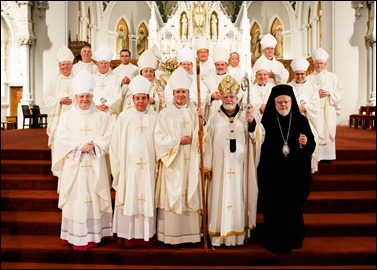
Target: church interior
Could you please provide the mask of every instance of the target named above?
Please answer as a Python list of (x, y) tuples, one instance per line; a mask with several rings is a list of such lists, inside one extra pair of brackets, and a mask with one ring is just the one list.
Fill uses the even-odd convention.
[[(376, 269), (376, 142), (375, 119), (367, 123), (359, 114), (360, 109), (376, 105), (376, 1), (1, 1), (1, 118), (2, 122), (1, 141), (1, 269), (247, 269)], [(25, 127), (23, 105), (45, 118), (46, 112), (43, 95), (44, 90), (59, 73), (57, 58), (58, 49), (65, 45), (73, 52), (75, 62), (80, 61), (80, 49), (89, 43), (93, 51), (104, 44), (112, 50), (111, 68), (120, 65), (120, 49), (128, 49), (131, 53), (131, 63), (136, 65), (143, 52), (157, 46), (162, 54), (162, 61), (176, 60), (178, 51), (185, 47), (193, 49), (197, 38), (205, 37), (210, 44), (209, 57), (213, 57), (212, 49), (220, 44), (230, 52), (237, 52), (240, 56), (240, 65), (250, 75), (256, 61), (261, 55), (260, 40), (268, 34), (274, 35), (277, 42), (275, 56), (290, 73), (289, 81), (293, 78), (292, 59), (300, 54), (310, 62), (308, 73), (313, 71), (312, 51), (320, 47), (328, 52), (327, 70), (335, 73), (343, 85), (344, 93), (337, 121), (336, 148), (337, 160), (329, 164), (319, 164), (318, 172), (314, 173), (310, 196), (303, 210), (307, 234), (302, 248), (289, 254), (271, 253), (251, 238), (242, 246), (210, 248), (201, 243), (193, 247), (167, 247), (157, 244), (149, 248), (123, 248), (114, 241), (85, 252), (77, 251), (61, 245), (59, 238), (62, 214), (58, 207), (57, 178), (51, 172), (51, 150), (47, 145), (48, 138), (45, 125), (41, 128)], [(257, 224), (263, 223), (263, 214), (258, 212)]]
[(376, 104), (375, 1), (342, 1), (338, 2), (320, 1), (144, 1), (137, 2), (129, 1), (1, 1), (2, 12), (1, 37), (2, 41), (1, 112), (2, 121), (17, 119), (18, 128), (22, 128), (22, 105), (38, 105), (44, 113), (43, 90), (58, 73), (58, 66), (55, 60), (58, 49), (63, 45), (67, 45), (78, 59), (80, 48), (86, 43), (90, 44), (93, 51), (104, 43), (112, 49), (114, 54), (112, 62), (113, 68), (119, 64), (119, 47), (131, 50), (132, 63), (136, 63), (141, 51), (157, 46), (163, 54), (163, 60), (175, 58), (179, 49), (185, 46), (192, 48), (195, 40), (204, 35), (210, 42), (210, 60), (212, 47), (220, 44), (230, 52), (237, 51), (240, 56), (240, 65), (250, 74), (254, 63), (260, 55), (260, 39), (269, 33), (277, 38), (276, 58), (292, 73), (289, 64), (295, 56), (300, 55), (311, 61), (312, 51), (320, 46), (330, 54), (327, 69), (337, 75), (344, 86), (345, 94), (342, 102), (340, 115), (337, 120), (339, 124), (348, 124), (350, 114), (357, 113), (360, 106)]

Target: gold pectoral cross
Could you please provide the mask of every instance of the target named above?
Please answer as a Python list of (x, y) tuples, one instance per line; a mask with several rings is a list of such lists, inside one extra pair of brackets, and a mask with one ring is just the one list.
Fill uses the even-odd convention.
[(87, 127), (87, 126), (86, 124), (84, 129), (82, 129), (80, 130), (86, 133), (85, 135), (88, 135), (88, 132), (93, 130), (91, 130), (91, 129)]

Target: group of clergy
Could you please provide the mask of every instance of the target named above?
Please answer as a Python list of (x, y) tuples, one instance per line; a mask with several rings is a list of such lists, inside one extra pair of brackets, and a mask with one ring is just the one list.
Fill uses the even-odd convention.
[[(334, 113), (338, 111), (343, 88), (334, 74), (324, 70), (329, 55), (320, 47), (312, 55), (316, 71), (306, 79), (306, 73), (310, 63), (303, 57), (297, 55), (290, 64), (296, 77), (287, 85), (288, 72), (274, 56), (276, 39), (268, 33), (260, 42), (264, 53), (256, 62), (250, 76), (239, 65), (239, 56), (237, 52), (230, 53), (221, 46), (214, 46), (211, 60), (209, 41), (202, 36), (195, 40), (195, 50), (185, 47), (178, 52), (177, 59), (180, 66), (169, 76), (161, 68), (162, 54), (156, 46), (144, 52), (139, 58), (136, 66), (130, 63), (131, 51), (125, 50), (120, 51), (121, 63), (115, 70), (111, 69), (112, 51), (105, 45), (100, 46), (93, 55), (96, 65), (91, 60), (91, 48), (85, 45), (81, 52), (82, 60), (73, 65), (73, 53), (64, 45), (58, 52), (59, 74), (44, 91), (44, 103), (49, 116), (47, 132), (52, 155), (52, 172), (58, 179), (59, 206), (62, 210), (61, 240), (75, 249), (84, 250), (97, 246), (106, 239), (112, 239), (116, 235), (118, 243), (126, 247), (138, 245), (149, 247), (157, 241), (170, 245), (199, 243), (208, 233), (212, 246), (242, 245), (256, 226), (256, 219), (258, 191), (257, 170), (261, 148), (265, 135), (262, 119), (273, 87), (282, 85), (291, 87), (300, 113), (308, 119), (315, 141), (315, 149), (310, 155), (311, 160), (310, 171), (314, 174), (318, 169), (318, 161), (335, 159), (335, 135), (330, 121), (337, 121), (325, 106), (331, 106)], [(111, 188), (115, 189), (115, 200), (112, 206)]]

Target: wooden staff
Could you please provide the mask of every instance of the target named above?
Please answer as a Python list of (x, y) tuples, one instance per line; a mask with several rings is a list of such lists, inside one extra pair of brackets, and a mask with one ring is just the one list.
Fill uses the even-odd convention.
[[(199, 117), (199, 129), (198, 133), (199, 137), (199, 141), (200, 161), (201, 183), (202, 191), (202, 206), (203, 226), (204, 248), (206, 253), (208, 251), (207, 242), (207, 221), (206, 206), (205, 185), (204, 170), (203, 149), (203, 118), (200, 114)], [(196, 60), (197, 82), (197, 98), (198, 96), (197, 106), (200, 110), (201, 106), (200, 84), (200, 65), (198, 59)]]

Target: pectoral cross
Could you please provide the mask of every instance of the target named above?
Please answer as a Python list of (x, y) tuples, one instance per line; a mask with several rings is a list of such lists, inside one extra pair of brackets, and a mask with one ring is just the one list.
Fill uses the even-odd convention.
[(141, 169), (143, 169), (143, 165), (147, 164), (144, 162), (143, 163), (143, 158), (140, 158), (140, 162), (138, 163), (136, 163), (136, 165), (140, 165), (141, 167)]
[(87, 160), (86, 159), (85, 164), (81, 164), (81, 167), (83, 167), (87, 170), (85, 171), (88, 171), (88, 168), (93, 166), (90, 164), (89, 165)]
[(84, 202), (86, 205), (87, 208), (89, 204), (89, 203), (93, 202), (92, 201), (88, 199), (90, 198), (86, 197), (86, 201)]
[(265, 93), (261, 91), (259, 94), (260, 100), (263, 102), (265, 95)]
[(231, 175), (235, 175), (237, 173), (233, 171), (232, 170), (231, 168), (229, 172), (226, 173), (229, 174), (229, 175), (231, 179)]
[(88, 132), (93, 130), (91, 130), (91, 129), (87, 127), (87, 126), (86, 124), (84, 129), (82, 129), (80, 130), (86, 133), (85, 135), (88, 135)]

